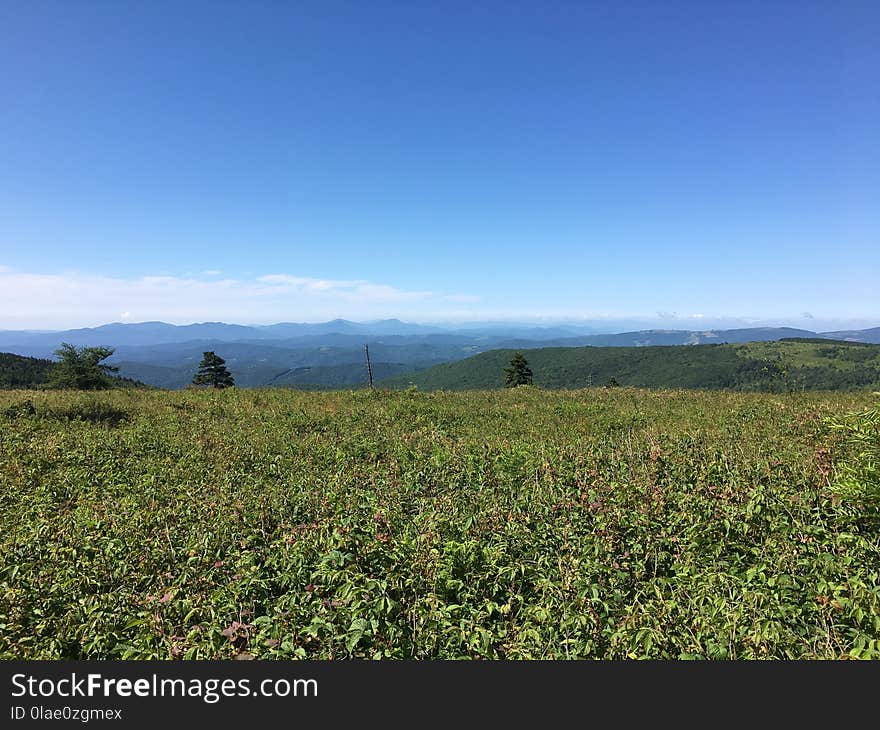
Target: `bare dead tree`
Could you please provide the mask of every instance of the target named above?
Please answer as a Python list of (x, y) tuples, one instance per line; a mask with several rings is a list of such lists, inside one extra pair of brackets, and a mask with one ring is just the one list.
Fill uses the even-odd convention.
[(369, 345), (365, 344), (365, 354), (368, 379), (369, 388), (373, 390), (373, 377), (370, 358), (368, 346)]

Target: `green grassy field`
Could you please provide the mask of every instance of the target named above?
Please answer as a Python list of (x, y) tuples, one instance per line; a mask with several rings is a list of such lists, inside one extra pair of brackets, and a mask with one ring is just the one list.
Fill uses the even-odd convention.
[(849, 427), (845, 414), (871, 407), (871, 393), (742, 393), (618, 388), (555, 392), (521, 389), (471, 393), (236, 391), (1, 392), (0, 402), (0, 658), (551, 658), (880, 658), (880, 525), (872, 497), (877, 478), (877, 418)]

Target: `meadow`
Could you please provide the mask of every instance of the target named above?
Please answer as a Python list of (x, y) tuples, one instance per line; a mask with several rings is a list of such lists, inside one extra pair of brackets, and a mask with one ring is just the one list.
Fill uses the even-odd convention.
[(510, 390), (459, 393), (380, 390), (318, 393), (283, 390), (47, 392), (0, 391), (0, 657), (32, 659), (371, 658), (409, 659), (666, 658), (675, 659), (880, 658), (880, 520), (877, 505), (879, 427), (872, 393), (748, 393), (620, 388), (553, 391), (524, 387)]

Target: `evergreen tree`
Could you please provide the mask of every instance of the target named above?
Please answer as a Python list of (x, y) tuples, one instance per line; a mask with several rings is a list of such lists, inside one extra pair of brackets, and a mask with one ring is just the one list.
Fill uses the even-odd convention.
[(50, 388), (61, 389), (97, 390), (111, 388), (114, 383), (108, 373), (119, 371), (117, 367), (101, 363), (113, 354), (114, 349), (106, 347), (87, 347), (79, 348), (64, 342), (61, 347), (53, 353), (58, 356), (59, 360), (52, 369), (48, 384)]
[(517, 352), (510, 361), (510, 365), (504, 370), (505, 374), (505, 387), (511, 388), (521, 385), (528, 385), (532, 384), (533, 373), (522, 353)]
[(222, 388), (234, 386), (234, 379), (226, 367), (223, 359), (218, 356), (212, 351), (203, 352), (203, 358), (199, 365), (198, 371), (194, 377), (192, 382), (196, 385), (204, 385), (216, 388)]

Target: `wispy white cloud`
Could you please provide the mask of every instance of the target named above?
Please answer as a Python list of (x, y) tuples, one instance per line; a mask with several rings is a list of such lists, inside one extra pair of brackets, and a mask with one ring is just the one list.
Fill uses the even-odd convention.
[[(177, 324), (219, 320), (243, 324), (288, 321), (324, 321), (338, 317), (361, 321), (392, 317), (413, 321), (451, 324), (469, 321), (523, 321), (539, 325), (565, 322), (596, 325), (604, 332), (669, 326), (681, 329), (791, 325), (797, 316), (752, 317), (714, 313), (678, 314), (673, 310), (644, 315), (634, 311), (605, 311), (589, 307), (540, 307), (529, 301), (518, 301), (514, 307), (467, 293), (410, 290), (379, 282), (304, 277), (286, 273), (246, 274), (233, 278), (221, 273), (210, 277), (204, 272), (176, 275), (165, 272), (139, 277), (111, 277), (81, 272), (33, 273), (0, 266), (0, 329), (58, 329), (97, 325), (112, 321), (135, 322), (161, 320)], [(830, 330), (876, 326), (876, 320), (837, 319), (816, 315), (808, 328)]]
[(474, 304), (480, 302), (480, 297), (474, 295), (464, 294), (452, 294), (450, 295), (444, 295), (440, 297), (441, 300), (446, 302), (462, 304)]
[(0, 267), (0, 328), (59, 328), (94, 325), (117, 319), (123, 321), (161, 320), (176, 323), (211, 320), (220, 320), (243, 323), (264, 323), (280, 321), (317, 321), (341, 317), (362, 320), (393, 316), (414, 319), (443, 316), (460, 316), (460, 306), (475, 302), (478, 298), (468, 295), (403, 290), (390, 285), (362, 280), (319, 279), (279, 273), (244, 279), (195, 276), (152, 275), (133, 278), (110, 277), (80, 272), (55, 273), (51, 274), (20, 272)]

